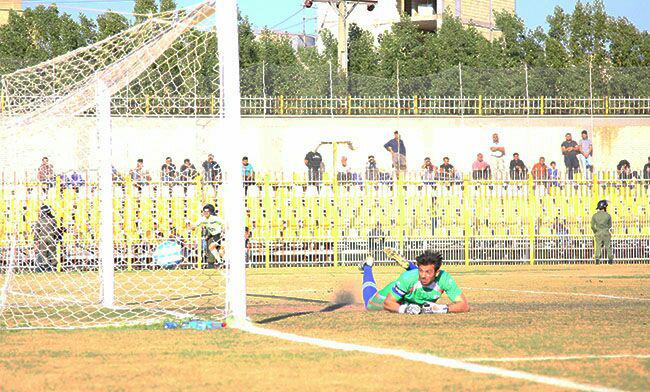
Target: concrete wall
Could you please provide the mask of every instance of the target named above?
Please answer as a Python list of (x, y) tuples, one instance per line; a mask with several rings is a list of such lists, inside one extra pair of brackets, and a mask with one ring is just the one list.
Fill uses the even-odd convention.
[[(362, 168), (369, 154), (375, 154), (379, 165), (385, 168), (390, 168), (390, 154), (383, 149), (383, 144), (391, 138), (394, 130), (399, 130), (406, 145), (409, 168), (419, 167), (425, 155), (431, 157), (435, 164), (440, 165), (443, 156), (450, 156), (452, 164), (464, 171), (469, 170), (478, 152), (487, 154), (492, 132), (499, 132), (509, 158), (517, 151), (529, 168), (543, 155), (548, 161), (555, 160), (562, 169), (563, 164), (560, 146), (566, 132), (571, 132), (577, 140), (582, 129), (590, 130), (594, 141), (594, 154), (597, 169), (613, 170), (620, 159), (628, 159), (638, 171), (645, 163), (650, 153), (650, 118), (597, 118), (592, 121), (588, 118), (422, 118), (373, 117), (329, 118), (275, 118), (246, 118), (242, 121), (246, 144), (244, 150), (257, 170), (304, 171), (303, 156), (322, 141), (352, 140), (357, 150), (351, 152), (344, 145), (340, 149), (339, 155), (348, 155), (350, 166)], [(218, 160), (226, 152), (229, 130), (220, 127), (219, 120), (198, 119), (114, 118), (113, 123), (113, 153), (115, 165), (123, 170), (133, 167), (137, 158), (144, 158), (146, 167), (155, 174), (168, 154), (179, 166), (188, 157), (198, 166), (212, 151)], [(45, 131), (36, 127), (31, 134), (24, 132), (20, 136), (0, 135), (3, 148), (2, 158), (5, 171), (34, 172), (42, 156), (47, 155), (57, 171), (96, 166), (93, 119), (79, 118)], [(327, 146), (320, 148), (326, 167), (332, 168), (332, 149)]]

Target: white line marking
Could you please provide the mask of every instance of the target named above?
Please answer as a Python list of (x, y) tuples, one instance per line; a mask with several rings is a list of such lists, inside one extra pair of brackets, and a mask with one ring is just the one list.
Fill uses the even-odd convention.
[(542, 294), (557, 295), (573, 296), (590, 297), (610, 299), (632, 300), (637, 301), (650, 301), (650, 298), (628, 297), (608, 295), (604, 294), (584, 293), (558, 292), (539, 291), (531, 290), (497, 289), (499, 288), (464, 288), (468, 290), (487, 291), (516, 292), (514, 293)]
[(564, 361), (571, 360), (594, 359), (608, 359), (631, 358), (650, 358), (650, 355), (640, 354), (618, 354), (616, 355), (585, 355), (563, 356), (553, 356), (533, 357), (489, 358), (463, 358), (462, 361), (475, 362), (509, 362), (532, 361)]
[(359, 345), (297, 335), (263, 328), (255, 326), (250, 323), (240, 323), (232, 326), (246, 332), (285, 340), (293, 342), (313, 345), (331, 349), (346, 351), (354, 351), (371, 354), (393, 356), (407, 360), (477, 373), (490, 374), (502, 377), (518, 379), (570, 389), (584, 391), (610, 392), (619, 390), (601, 386), (577, 383), (569, 380), (533, 374), (520, 371), (516, 371), (490, 366), (476, 364), (453, 359), (443, 358), (429, 354), (412, 352), (402, 350)]

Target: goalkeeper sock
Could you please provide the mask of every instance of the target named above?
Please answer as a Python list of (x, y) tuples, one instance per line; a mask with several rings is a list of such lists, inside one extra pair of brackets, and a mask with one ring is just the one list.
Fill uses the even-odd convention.
[(418, 269), (417, 265), (411, 262), (409, 262), (408, 265), (407, 271), (413, 270), (414, 269)]
[(363, 269), (363, 273), (362, 294), (365, 306), (367, 308), (369, 300), (378, 292), (372, 269), (369, 265), (364, 265)]

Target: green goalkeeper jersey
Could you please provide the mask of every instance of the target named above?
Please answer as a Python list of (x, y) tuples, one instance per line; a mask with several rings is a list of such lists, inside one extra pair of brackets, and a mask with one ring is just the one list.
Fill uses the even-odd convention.
[(462, 292), (451, 275), (445, 271), (441, 270), (432, 283), (427, 286), (423, 286), (420, 282), (417, 268), (405, 272), (400, 275), (398, 279), (391, 284), (392, 288), (391, 291), (393, 295), (398, 301), (411, 303), (422, 304), (426, 302), (436, 302), (440, 297), (445, 292), (453, 303), (461, 296)]

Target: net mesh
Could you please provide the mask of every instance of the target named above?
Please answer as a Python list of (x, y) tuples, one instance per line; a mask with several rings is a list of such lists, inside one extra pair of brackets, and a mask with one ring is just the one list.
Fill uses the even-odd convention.
[[(165, 127), (162, 121), (153, 125), (150, 131), (122, 137), (132, 132), (131, 118), (154, 107), (158, 116), (175, 116), (188, 104), (167, 104), (206, 91), (217, 92), (219, 84), (215, 30), (206, 26), (213, 26), (214, 2), (206, 2), (192, 9), (156, 15), (115, 36), (41, 64), (2, 76), (0, 87), (6, 101), (0, 119), (0, 135), (4, 146), (0, 159), (4, 169), (0, 191), (0, 328), (64, 328), (143, 323), (169, 317), (189, 317), (200, 313), (222, 318), (224, 310), (225, 269), (205, 247), (214, 240), (193, 227), (204, 204), (220, 204), (219, 172), (208, 164), (209, 176), (190, 161), (181, 166), (163, 158), (173, 153), (196, 159), (208, 155), (210, 128), (200, 123), (184, 145), (170, 147), (156, 130), (178, 132), (180, 127)], [(114, 304), (108, 308), (102, 301), (107, 284), (102, 282), (102, 264), (99, 255), (101, 217), (110, 212), (100, 210), (99, 160), (112, 153), (113, 168), (112, 203), (114, 247)], [(98, 143), (97, 80), (102, 80), (111, 97), (113, 114), (124, 115), (112, 122), (111, 132), (115, 139), (127, 141), (108, 146)], [(127, 163), (122, 159), (129, 154), (143, 156), (143, 163)], [(154, 162), (166, 163), (159, 172), (146, 170)], [(145, 103), (130, 101), (133, 95), (148, 97)], [(205, 104), (195, 100), (195, 108)]]

